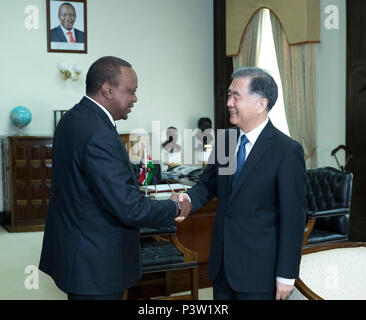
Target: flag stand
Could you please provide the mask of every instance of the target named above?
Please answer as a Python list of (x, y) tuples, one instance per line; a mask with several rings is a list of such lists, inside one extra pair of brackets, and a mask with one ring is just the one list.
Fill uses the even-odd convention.
[(140, 183), (142, 187), (145, 186), (145, 195), (147, 198), (148, 194), (148, 185), (149, 185), (152, 178), (154, 177), (155, 169), (154, 163), (153, 163), (151, 158), (147, 152), (146, 146), (143, 150), (143, 155), (141, 161), (141, 167), (139, 176), (138, 181)]
[[(144, 158), (145, 164), (144, 168), (145, 172), (145, 177), (147, 177), (147, 152), (145, 147), (144, 150)], [(149, 196), (148, 195), (147, 186), (147, 179), (145, 179), (145, 197)]]

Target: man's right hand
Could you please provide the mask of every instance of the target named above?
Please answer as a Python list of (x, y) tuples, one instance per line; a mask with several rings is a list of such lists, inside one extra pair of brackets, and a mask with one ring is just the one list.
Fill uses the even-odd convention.
[(181, 208), (181, 213), (177, 218), (176, 216), (175, 221), (180, 222), (184, 221), (189, 214), (191, 210), (192, 206), (190, 202), (189, 198), (186, 194), (182, 193), (181, 193), (177, 195), (178, 201)]

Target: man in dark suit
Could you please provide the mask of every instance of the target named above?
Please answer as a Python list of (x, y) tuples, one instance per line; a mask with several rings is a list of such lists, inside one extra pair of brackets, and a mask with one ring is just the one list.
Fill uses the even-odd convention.
[[(301, 145), (284, 134), (274, 127), (268, 117), (268, 113), (277, 100), (277, 86), (274, 80), (269, 74), (258, 68), (242, 68), (233, 73), (232, 82), (229, 88), (227, 105), (230, 116), (230, 122), (239, 128), (226, 131), (225, 146), (220, 145), (220, 139), (216, 139), (216, 146), (209, 164), (198, 183), (185, 194), (178, 196), (181, 203), (190, 201), (193, 212), (217, 196), (217, 209), (212, 238), (209, 263), (209, 272), (213, 285), (215, 299), (285, 299), (293, 289), (294, 279), (298, 277), (306, 213), (305, 185), (306, 175), (303, 150)], [(226, 164), (219, 163), (229, 152), (228, 148), (233, 150), (235, 168), (230, 175), (223, 174)], [(229, 133), (234, 131), (234, 144), (229, 144)], [(182, 221), (189, 212), (184, 212), (182, 217), (176, 219)]]
[(76, 13), (75, 9), (73, 5), (69, 3), (64, 3), (60, 5), (58, 15), (61, 24), (57, 27), (52, 29), (50, 34), (51, 42), (59, 42), (80, 43), (84, 43), (84, 32), (81, 31), (73, 27), (76, 19)]
[(103, 57), (93, 63), (87, 74), (86, 83), (86, 96), (59, 120), (53, 139), (52, 181), (49, 208), (44, 235), (40, 264), (40, 269), (51, 276), (59, 288), (68, 294), (69, 299), (122, 299), (123, 290), (137, 283), (141, 277), (140, 246), (139, 227), (173, 227), (175, 216), (179, 212), (177, 203), (170, 200), (154, 201), (140, 194), (136, 177), (128, 155), (115, 127), (115, 120), (126, 119), (136, 101), (137, 77), (130, 63), (115, 57)]

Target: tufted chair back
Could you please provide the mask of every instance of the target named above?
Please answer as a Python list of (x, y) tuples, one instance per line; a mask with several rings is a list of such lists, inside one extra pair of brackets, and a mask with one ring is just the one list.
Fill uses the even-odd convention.
[(352, 189), (353, 174), (344, 172), (331, 167), (315, 168), (307, 170), (307, 194), (308, 218), (316, 218), (314, 228), (307, 240), (307, 244), (322, 243), (332, 241), (343, 241), (348, 239), (349, 220), (350, 212)]
[(353, 174), (351, 173), (346, 173), (330, 167), (311, 169), (307, 170), (307, 193), (308, 213), (314, 215), (318, 215), (328, 213), (333, 213), (350, 212), (351, 199)]

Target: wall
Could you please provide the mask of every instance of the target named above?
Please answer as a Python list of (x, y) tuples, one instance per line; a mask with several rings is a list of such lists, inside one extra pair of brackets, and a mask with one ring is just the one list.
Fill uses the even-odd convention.
[[(119, 132), (128, 132), (135, 128), (144, 128), (151, 133), (151, 120), (160, 120), (162, 130), (172, 124), (180, 129), (187, 128), (194, 128), (199, 117), (208, 115), (213, 121), (213, 51), (212, 0), (106, 0), (102, 1), (88, 0), (88, 54), (77, 54), (47, 53), (46, 35), (46, 5), (44, 0), (35, 0), (30, 2), (26, 0), (2, 0), (2, 17), (0, 24), (2, 38), (15, 39), (2, 42), (0, 54), (1, 67), (0, 88), (2, 88), (0, 103), (0, 135), (11, 135), (17, 132), (8, 119), (9, 111), (17, 105), (25, 105), (32, 111), (33, 120), (25, 130), (28, 135), (53, 135), (53, 109), (71, 108), (84, 94), (85, 73), (92, 62), (103, 55), (116, 55), (126, 59), (132, 63), (139, 77), (138, 102), (127, 120), (117, 122)], [(338, 166), (330, 153), (333, 148), (345, 142), (346, 53), (346, 0), (321, 0), (321, 42), (317, 48), (317, 114), (318, 166)], [(61, 60), (72, 66), (79, 62), (85, 70), (79, 82), (62, 81), (57, 66)], [(28, 4), (35, 4), (39, 9), (39, 30), (27, 30), (24, 26), (24, 21), (27, 16), (24, 11)], [(327, 15), (324, 11), (327, 5), (336, 5), (339, 9), (339, 30), (329, 30), (325, 28), (324, 21)], [(2, 191), (0, 186), (0, 211), (2, 208)], [(339, 160), (344, 164), (344, 158), (339, 151)], [(3, 35), (6, 29), (9, 35)]]
[[(317, 47), (317, 95), (316, 99), (317, 113), (318, 164), (318, 167), (329, 166), (338, 168), (336, 161), (331, 155), (331, 150), (341, 144), (345, 144), (345, 119), (346, 97), (346, 0), (321, 0), (321, 42)], [(329, 13), (325, 13), (325, 8), (330, 5), (334, 5), (338, 7), (339, 11), (339, 29), (327, 29), (324, 22)], [(337, 156), (340, 163), (344, 165), (344, 151), (338, 151)]]
[[(0, 102), (0, 135), (14, 135), (16, 131), (9, 119), (9, 113), (14, 106), (23, 105), (30, 109), (33, 117), (32, 122), (24, 129), (27, 135), (53, 135), (53, 109), (70, 109), (84, 94), (86, 72), (92, 62), (104, 55), (114, 55), (125, 59), (132, 64), (138, 76), (138, 101), (127, 121), (117, 121), (119, 133), (127, 133), (136, 128), (144, 128), (148, 133), (152, 131), (151, 120), (160, 120), (161, 131), (172, 124), (183, 132), (183, 128), (196, 128), (198, 118), (205, 116), (214, 120), (213, 95), (213, 5), (211, 0), (87, 0), (88, 40), (88, 54), (60, 53), (47, 53), (47, 45), (46, 0), (1, 0), (2, 18), (0, 22), (1, 38), (10, 40), (2, 41), (0, 54), (1, 68), (0, 87), (2, 91)], [(79, 82), (63, 81), (57, 67), (61, 60), (71, 66), (77, 63), (81, 64), (84, 71)], [(28, 30), (24, 24), (26, 17), (25, 8), (31, 4), (39, 8), (39, 30)], [(2, 199), (0, 195), (0, 211), (2, 207)]]

